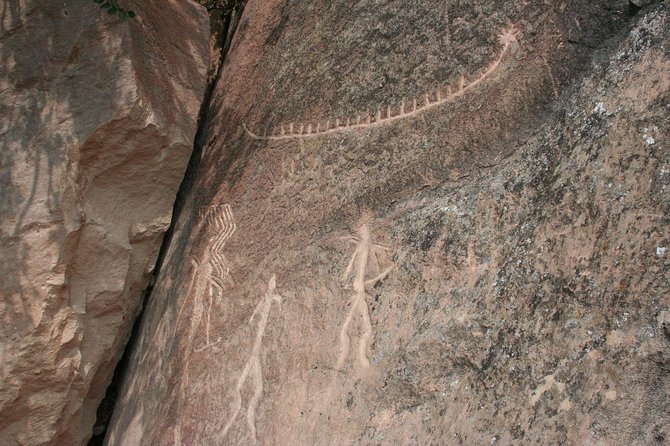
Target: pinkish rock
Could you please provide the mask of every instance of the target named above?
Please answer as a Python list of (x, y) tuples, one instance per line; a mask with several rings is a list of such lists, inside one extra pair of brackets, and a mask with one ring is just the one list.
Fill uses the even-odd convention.
[(518, 2), (502, 0), (447, 1), (249, 0), (217, 86), (203, 136), (203, 153), (186, 183), (180, 215), (135, 342), (106, 444), (209, 445), (665, 445), (670, 440), (670, 250), (670, 113), (670, 4), (661, 1), (637, 11), (624, 1)]
[(208, 64), (208, 18), (203, 8), (189, 1), (165, 0), (131, 2), (137, 17), (124, 23), (104, 13), (91, 1), (9, 0), (0, 5), (0, 316), (0, 445), (84, 445), (91, 434), (96, 408), (104, 393), (138, 311), (165, 232), (170, 222), (173, 203), (191, 152)]

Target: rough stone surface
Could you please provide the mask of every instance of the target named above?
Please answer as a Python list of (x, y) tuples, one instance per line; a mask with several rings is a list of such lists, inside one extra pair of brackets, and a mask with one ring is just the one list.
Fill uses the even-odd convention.
[(0, 275), (0, 445), (84, 444), (91, 433), (96, 410), (127, 339), (171, 216), (173, 203), (191, 153), (208, 62), (208, 19), (202, 7), (187, 1), (152, 0), (132, 3), (138, 17), (123, 23), (101, 11), (91, 0), (6, 0), (0, 7)]
[(670, 19), (667, 1), (631, 9), (628, 1), (331, 1), (250, 0), (246, 8), (209, 111), (206, 142), (191, 175), (174, 234), (147, 309), (107, 439), (107, 444), (534, 444), (650, 445), (670, 442), (670, 196)]

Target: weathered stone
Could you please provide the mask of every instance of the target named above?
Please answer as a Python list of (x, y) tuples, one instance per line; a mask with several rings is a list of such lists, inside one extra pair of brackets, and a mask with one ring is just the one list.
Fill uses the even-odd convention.
[(638, 7), (642, 7), (647, 6), (653, 3), (654, 3), (655, 0), (630, 0), (630, 4), (631, 3)]
[(194, 164), (169, 249), (144, 317), (106, 442), (112, 445), (141, 444), (665, 444), (670, 438), (669, 312), (670, 114), (669, 4), (661, 1), (632, 15), (627, 1), (521, 2), (511, 1), (315, 1), (250, 0), (228, 56), (211, 107), (199, 164)]
[(166, 0), (131, 2), (138, 16), (124, 23), (104, 13), (90, 0), (59, 2), (48, 0), (7, 0), (0, 8), (0, 269), (0, 445), (84, 444), (90, 436), (96, 410), (126, 341), (170, 219), (174, 200), (191, 152), (208, 62), (208, 19), (202, 7), (188, 1)]

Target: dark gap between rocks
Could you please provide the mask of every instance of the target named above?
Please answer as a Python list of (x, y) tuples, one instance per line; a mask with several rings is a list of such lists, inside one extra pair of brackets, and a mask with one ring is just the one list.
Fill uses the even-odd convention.
[(637, 15), (642, 8), (634, 3), (633, 1), (629, 1), (628, 4), (628, 15), (631, 17)]
[(95, 446), (104, 445), (107, 429), (111, 421), (119, 390), (129, 371), (128, 366), (133, 348), (138, 340), (145, 308), (152, 291), (156, 279), (159, 275), (164, 259), (173, 236), (176, 222), (183, 208), (184, 197), (186, 197), (192, 186), (195, 173), (199, 168), (200, 159), (206, 136), (205, 131), (209, 119), (208, 112), (215, 87), (220, 77), (225, 58), (244, 10), (245, 1), (240, 1), (229, 14), (224, 15), (215, 9), (210, 11), (211, 32), (215, 42), (208, 80), (198, 118), (198, 124), (192, 153), (184, 177), (176, 196), (171, 223), (165, 235), (149, 285), (144, 291), (141, 299), (142, 303), (121, 358), (115, 368), (111, 382), (107, 389), (104, 397), (96, 411), (96, 421), (93, 428), (93, 434), (87, 446)]

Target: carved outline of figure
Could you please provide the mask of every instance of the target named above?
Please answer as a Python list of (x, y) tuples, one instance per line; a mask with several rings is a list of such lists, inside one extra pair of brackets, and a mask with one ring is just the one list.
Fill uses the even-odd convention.
[(255, 415), (256, 409), (263, 391), (263, 382), (262, 367), (260, 357), (262, 341), (266, 327), (271, 307), (273, 302), (281, 304), (283, 298), (276, 291), (276, 276), (273, 274), (268, 284), (267, 291), (256, 307), (249, 321), (251, 324), (255, 317), (259, 316), (259, 320), (254, 343), (247, 362), (239, 377), (235, 388), (234, 409), (232, 414), (223, 430), (222, 437), (224, 440), (238, 416), (242, 406), (242, 399), (241, 390), (250, 374), (252, 381), (253, 391), (248, 403), (246, 417), (247, 424), (250, 435), (256, 443), (257, 437), (255, 423)]
[[(207, 206), (199, 210), (200, 224), (205, 225), (205, 230), (213, 232), (200, 262), (194, 258), (190, 259), (193, 269), (191, 280), (185, 299), (181, 306), (176, 319), (171, 345), (173, 345), (179, 326), (181, 315), (188, 301), (192, 298), (193, 304), (186, 352), (183, 359), (187, 364), (194, 349), (193, 344), (204, 310), (203, 299), (206, 292), (209, 303), (205, 328), (206, 342), (204, 349), (211, 345), (209, 340), (210, 320), (215, 291), (220, 297), (225, 287), (225, 281), (229, 279), (229, 264), (223, 254), (225, 243), (232, 235), (236, 228), (231, 208), (229, 204)], [(180, 410), (185, 400), (186, 380), (188, 380), (188, 368), (186, 368), (181, 379), (178, 405)], [(181, 445), (181, 425), (176, 425), (175, 430), (175, 441), (176, 445)]]
[(204, 225), (207, 231), (213, 231), (200, 263), (194, 258), (189, 259), (193, 266), (193, 276), (187, 293), (187, 297), (181, 305), (175, 324), (173, 339), (176, 334), (181, 314), (194, 289), (193, 297), (194, 303), (188, 342), (190, 346), (195, 336), (204, 310), (203, 305), (203, 298), (206, 293), (208, 300), (208, 308), (205, 328), (206, 340), (206, 346), (210, 346), (210, 331), (211, 313), (215, 295), (221, 296), (225, 287), (226, 280), (230, 280), (230, 269), (228, 261), (222, 253), (226, 242), (236, 230), (236, 226), (230, 205), (229, 204), (207, 206), (199, 211), (200, 223)]
[[(302, 124), (298, 124), (298, 131), (294, 131), (293, 123), (290, 124), (288, 133), (283, 132), (283, 126), (281, 126), (282, 131), (272, 131), (268, 134), (258, 134), (251, 130), (246, 124), (242, 124), (244, 131), (252, 138), (258, 140), (279, 140), (299, 138), (311, 138), (343, 131), (349, 129), (360, 129), (379, 126), (395, 121), (409, 118), (439, 106), (445, 103), (452, 102), (463, 96), (494, 73), (511, 47), (517, 44), (520, 32), (515, 26), (503, 30), (497, 37), (502, 47), (497, 58), (492, 61), (475, 79), (468, 83), (465, 76), (460, 76), (457, 82), (457, 88), (453, 89), (449, 84), (437, 89), (437, 98), (434, 102), (430, 100), (428, 91), (421, 95), (424, 104), (419, 105), (416, 98), (412, 98), (413, 107), (405, 109), (406, 98), (402, 98), (400, 102), (400, 113), (392, 117), (389, 105), (387, 115), (382, 118), (380, 106), (377, 108), (376, 119), (371, 119), (369, 114), (365, 121), (361, 122), (360, 118), (346, 118), (346, 125), (340, 125), (336, 119), (337, 126), (331, 128), (327, 120), (325, 126), (317, 125), (316, 131), (306, 133), (302, 132)], [(446, 96), (442, 96), (440, 90), (446, 90)]]
[[(348, 328), (355, 314), (359, 314), (362, 320), (363, 329), (358, 347), (357, 358), (360, 365), (364, 368), (368, 368), (370, 364), (366, 354), (370, 344), (372, 333), (372, 328), (367, 300), (367, 291), (389, 274), (392, 269), (393, 265), (380, 272), (379, 268), (378, 255), (379, 251), (388, 251), (387, 247), (373, 243), (370, 234), (370, 230), (367, 222), (363, 220), (358, 229), (357, 246), (343, 275), (342, 281), (346, 281), (354, 273), (352, 287), (354, 292), (351, 298), (351, 305), (349, 311), (341, 328), (339, 337), (341, 352), (336, 365), (336, 370), (342, 370), (348, 356), (351, 339), (348, 333)], [(370, 263), (376, 275), (370, 279), (365, 278), (366, 269)]]

